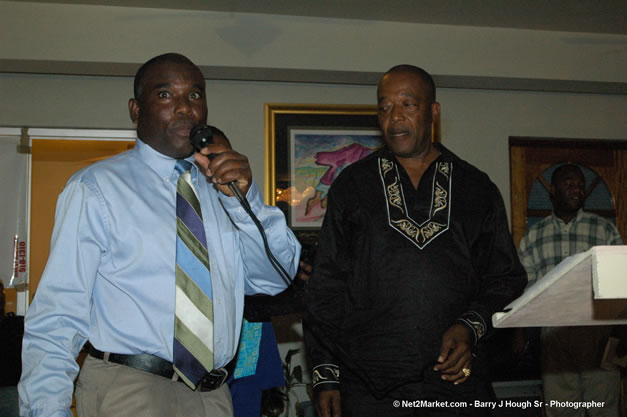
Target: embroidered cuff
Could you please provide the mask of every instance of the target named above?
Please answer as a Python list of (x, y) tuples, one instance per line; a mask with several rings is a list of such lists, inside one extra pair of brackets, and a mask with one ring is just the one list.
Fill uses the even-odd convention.
[(475, 345), (487, 332), (487, 326), (482, 316), (478, 313), (474, 311), (468, 311), (456, 320), (462, 323), (471, 329), (474, 336), (474, 341)]
[(312, 380), (314, 389), (320, 390), (331, 389), (339, 389), (339, 383), (340, 371), (338, 366), (333, 364), (321, 364), (313, 368), (312, 376)]

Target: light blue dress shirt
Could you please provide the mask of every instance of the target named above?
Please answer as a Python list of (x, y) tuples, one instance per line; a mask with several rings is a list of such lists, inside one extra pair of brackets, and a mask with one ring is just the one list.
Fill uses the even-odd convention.
[[(97, 163), (79, 171), (70, 178), (58, 200), (49, 258), (33, 302), (26, 315), (22, 359), (22, 376), (19, 383), (20, 415), (37, 416), (71, 416), (70, 406), (74, 380), (79, 370), (75, 358), (86, 341), (101, 351), (125, 354), (150, 353), (172, 362), (175, 293), (176, 185), (178, 175), (174, 168), (176, 160), (159, 153), (138, 139), (134, 149)], [(216, 190), (194, 166), (191, 176), (199, 194), (207, 239), (214, 296), (214, 345), (216, 368), (226, 364), (235, 356), (242, 323), (244, 295), (258, 293), (277, 294), (286, 286), (267, 258), (259, 231), (235, 198), (226, 196)], [(253, 183), (247, 195), (250, 205), (265, 229), (272, 252), (292, 277), (297, 272), (300, 245), (286, 224), (283, 213), (277, 208), (264, 205), (258, 187)]]

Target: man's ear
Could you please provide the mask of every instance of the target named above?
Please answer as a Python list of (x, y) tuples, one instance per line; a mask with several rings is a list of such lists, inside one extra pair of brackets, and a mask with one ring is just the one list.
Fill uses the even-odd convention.
[(551, 198), (552, 199), (555, 195), (556, 189), (555, 185), (550, 185), (549, 191), (549, 195)]
[(435, 137), (438, 136), (437, 128), (440, 116), (440, 104), (437, 102), (435, 102), (431, 104), (431, 115), (432, 119), (431, 124), (431, 141), (433, 142), (437, 142), (439, 138)]
[(140, 109), (139, 104), (136, 99), (132, 98), (130, 98), (128, 103), (129, 115), (131, 120), (134, 124), (138, 124), (137, 123), (139, 116)]
[(440, 116), (440, 103), (436, 101), (431, 104), (432, 122), (433, 124), (437, 124), (439, 120)]

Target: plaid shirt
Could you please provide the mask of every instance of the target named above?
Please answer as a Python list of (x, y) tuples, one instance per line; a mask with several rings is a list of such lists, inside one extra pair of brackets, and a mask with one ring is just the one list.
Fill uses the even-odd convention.
[(531, 227), (521, 241), (518, 251), (520, 260), (528, 273), (528, 286), (534, 283), (567, 257), (587, 250), (594, 246), (601, 245), (622, 245), (623, 241), (617, 229), (612, 223), (597, 215), (586, 212), (580, 209), (576, 217), (567, 224), (553, 213)]

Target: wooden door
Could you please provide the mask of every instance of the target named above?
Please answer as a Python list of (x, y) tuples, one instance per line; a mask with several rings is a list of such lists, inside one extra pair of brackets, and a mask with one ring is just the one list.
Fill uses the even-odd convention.
[(66, 140), (32, 139), (32, 150), (31, 199), (29, 294), (31, 300), (34, 295), (48, 258), (50, 241), (53, 227), (56, 203), (58, 196), (71, 175), (80, 169), (92, 163), (132, 148), (136, 142), (121, 140)]
[(550, 214), (550, 208), (535, 210), (529, 207), (529, 197), (534, 183), (540, 182), (550, 182), (550, 177), (547, 181), (546, 174), (557, 164), (568, 162), (579, 165), (583, 168), (587, 181), (587, 191), (591, 193), (606, 186), (609, 193), (610, 202), (609, 207), (591, 208), (584, 206), (586, 210), (593, 212), (614, 221), (625, 242), (627, 235), (627, 203), (626, 199), (627, 177), (627, 141), (591, 140), (537, 138), (509, 137), (510, 153), (511, 211), (513, 240), (517, 246), (525, 233), (529, 217), (545, 217)]

